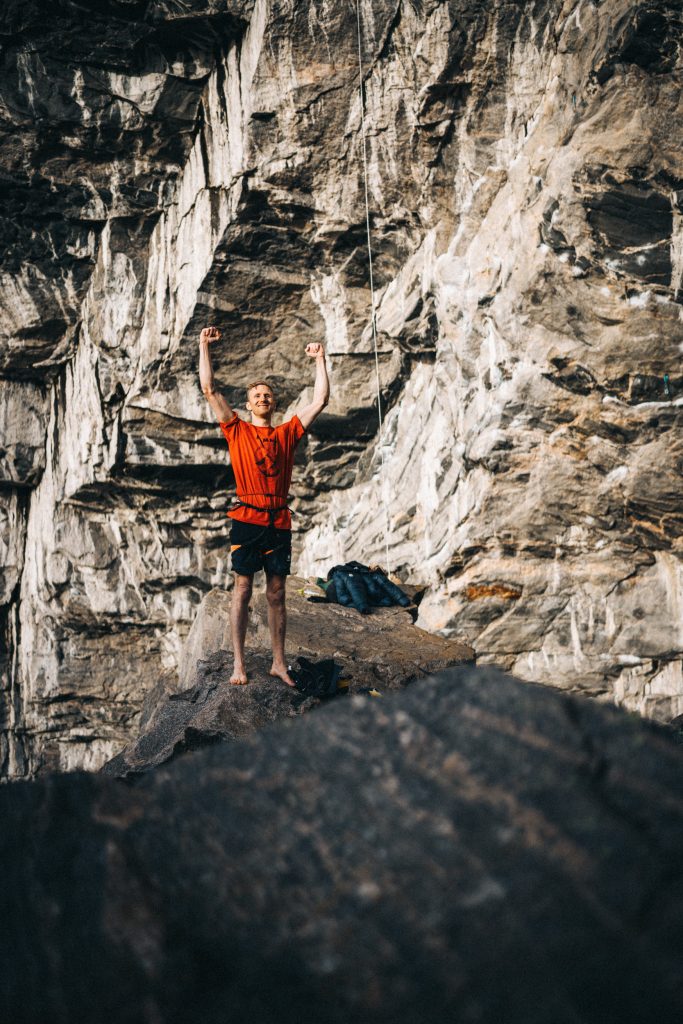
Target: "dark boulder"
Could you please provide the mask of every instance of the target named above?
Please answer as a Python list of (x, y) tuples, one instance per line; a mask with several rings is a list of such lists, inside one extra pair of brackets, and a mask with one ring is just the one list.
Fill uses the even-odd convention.
[(496, 670), (464, 668), (443, 673), (380, 700), (356, 696), (238, 742), (198, 751), (128, 783), (83, 773), (7, 785), (0, 793), (1, 1020), (21, 1022), (177, 1022), (274, 1024), (474, 1021), (489, 1024), (662, 1024), (679, 1020), (682, 1002), (683, 906), (683, 751), (671, 732), (610, 708), (510, 679)]

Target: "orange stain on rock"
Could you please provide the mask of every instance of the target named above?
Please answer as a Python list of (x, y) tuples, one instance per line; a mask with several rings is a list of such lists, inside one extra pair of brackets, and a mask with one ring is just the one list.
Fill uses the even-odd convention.
[(517, 600), (521, 596), (522, 590), (507, 584), (497, 583), (489, 584), (469, 584), (465, 590), (465, 595), (468, 601), (472, 601), (487, 598), (499, 598), (505, 600)]

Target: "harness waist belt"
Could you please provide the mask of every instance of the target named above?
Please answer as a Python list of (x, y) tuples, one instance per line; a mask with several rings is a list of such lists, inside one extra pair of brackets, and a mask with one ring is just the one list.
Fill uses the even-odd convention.
[(249, 503), (238, 497), (233, 498), (234, 503), (234, 507), (244, 507), (268, 514), (269, 520), (269, 527), (275, 529), (275, 517), (277, 513), (287, 510), (291, 513), (292, 511), (287, 504), (281, 505), (271, 508), (267, 508)]

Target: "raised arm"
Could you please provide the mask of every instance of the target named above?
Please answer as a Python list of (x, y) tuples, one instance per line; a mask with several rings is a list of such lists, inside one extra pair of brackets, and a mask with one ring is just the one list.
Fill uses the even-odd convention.
[(313, 394), (313, 401), (302, 409), (297, 412), (298, 418), (306, 430), (328, 403), (330, 391), (326, 365), (325, 353), (322, 344), (316, 343), (307, 344), (306, 351), (307, 355), (316, 361), (316, 371)]
[(199, 346), (199, 374), (202, 391), (217, 418), (221, 422), (227, 422), (233, 418), (234, 412), (223, 396), (216, 390), (210, 353), (210, 344), (221, 339), (221, 331), (214, 327), (208, 327), (201, 330)]

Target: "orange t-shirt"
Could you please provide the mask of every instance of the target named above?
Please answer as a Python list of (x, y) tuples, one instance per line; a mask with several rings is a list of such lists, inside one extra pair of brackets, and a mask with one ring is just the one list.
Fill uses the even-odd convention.
[[(295, 449), (305, 430), (296, 414), (289, 421), (275, 427), (255, 425), (240, 419), (236, 413), (229, 422), (221, 422), (220, 426), (228, 444), (232, 466), (235, 476), (237, 497), (249, 503), (266, 509), (286, 505), (291, 480)], [(270, 523), (268, 513), (245, 507), (239, 506), (227, 514), (232, 518), (243, 522), (266, 526)], [(291, 529), (291, 514), (285, 509), (275, 515), (274, 526), (281, 529)]]

